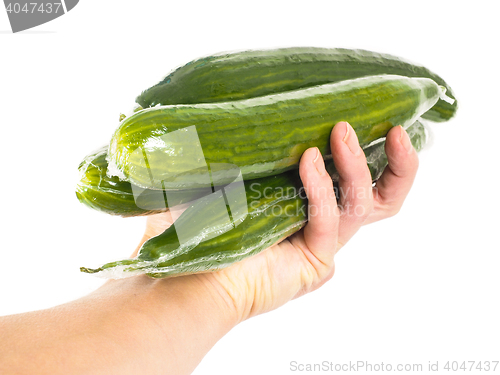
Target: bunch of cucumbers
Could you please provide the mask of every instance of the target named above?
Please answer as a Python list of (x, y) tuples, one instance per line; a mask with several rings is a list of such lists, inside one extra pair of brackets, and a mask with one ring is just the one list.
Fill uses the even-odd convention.
[(338, 121), (348, 121), (355, 130), (366, 157), (373, 181), (379, 178), (387, 163), (384, 147), (384, 137), (393, 126), (402, 125), (407, 131), (416, 150), (421, 150), (427, 140), (427, 133), (419, 118), (440, 122), (450, 120), (457, 112), (457, 103), (452, 90), (443, 79), (426, 68), (395, 56), (362, 50), (313, 48), (284, 48), (269, 50), (257, 50), (213, 55), (193, 61), (173, 71), (157, 84), (140, 93), (131, 115), (120, 115), (120, 123), (108, 145), (85, 157), (79, 167), (81, 177), (76, 190), (77, 198), (87, 206), (105, 213), (127, 217), (160, 213), (177, 206), (185, 209), (172, 226), (144, 243), (136, 258), (112, 262), (95, 269), (81, 267), (83, 272), (100, 274), (105, 277), (122, 277), (145, 273), (153, 277), (160, 277), (218, 270), (257, 253), (299, 230), (307, 223), (307, 201), (298, 172), (300, 156), (308, 147), (319, 147), (334, 181), (336, 173), (331, 154), (329, 139), (332, 128)]

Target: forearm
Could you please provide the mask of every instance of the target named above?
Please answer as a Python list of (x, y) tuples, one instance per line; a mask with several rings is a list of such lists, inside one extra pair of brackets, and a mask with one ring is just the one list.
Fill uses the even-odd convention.
[(220, 298), (197, 277), (183, 277), (159, 280), (152, 280), (144, 275), (128, 279), (111, 281), (89, 295), (78, 300), (50, 309), (0, 318), (0, 373), (59, 374), (115, 374), (135, 374), (139, 373), (158, 374), (189, 374), (213, 345), (236, 324), (229, 306), (224, 306), (224, 299)]

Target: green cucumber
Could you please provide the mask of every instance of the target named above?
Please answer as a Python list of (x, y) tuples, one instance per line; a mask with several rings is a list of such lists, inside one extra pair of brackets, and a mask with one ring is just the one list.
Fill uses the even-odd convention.
[[(448, 96), (455, 99), (452, 89), (442, 78), (423, 66), (409, 62), (396, 56), (363, 50), (300, 47), (278, 49), (245, 51), (208, 56), (191, 62), (173, 71), (158, 83), (141, 93), (135, 101), (144, 108), (153, 107), (159, 105), (209, 103), (238, 100), (267, 95), (372, 75), (393, 74), (411, 77), (428, 77), (447, 89)], [(457, 111), (457, 102), (449, 103), (440, 99), (423, 117), (438, 122), (449, 120)]]
[[(240, 169), (244, 179), (253, 179), (277, 174), (297, 167), (301, 155), (307, 148), (317, 146), (324, 155), (331, 154), (329, 139), (331, 130), (338, 121), (348, 121), (356, 132), (360, 143), (363, 147), (386, 134), (391, 127), (397, 125), (408, 126), (435, 104), (444, 94), (444, 89), (428, 78), (411, 78), (393, 75), (381, 75), (361, 78), (299, 90), (238, 101), (218, 103), (161, 106), (142, 110), (123, 120), (113, 136), (110, 144), (108, 159), (111, 174), (119, 176), (138, 186), (154, 189), (184, 189), (224, 185), (232, 181), (235, 166)], [(208, 174), (206, 162), (209, 166), (210, 178), (206, 178)]]
[[(146, 241), (141, 248), (137, 258), (108, 263), (96, 269), (81, 267), (82, 272), (99, 274), (106, 277), (121, 277), (144, 273), (157, 278), (162, 277), (218, 270), (257, 253), (299, 230), (307, 222), (307, 203), (297, 169), (277, 175), (244, 182), (245, 187), (244, 194), (227, 194), (232, 198), (229, 205), (223, 204), (221, 209), (220, 200), (222, 196), (208, 195), (197, 200), (188, 207), (173, 224), (161, 234)], [(370, 170), (374, 181), (378, 178), (387, 164), (387, 158), (383, 159), (385, 142), (383, 141), (364, 149), (368, 161), (371, 155), (378, 155)], [(407, 129), (413, 145), (419, 152), (425, 143), (427, 138), (423, 125), (417, 121)], [(187, 236), (188, 240), (180, 243), (177, 231), (178, 227), (188, 231)], [(231, 209), (236, 204), (247, 205), (247, 214)], [(332, 174), (336, 173), (331, 159), (326, 164), (327, 170)], [(231, 221), (223, 220), (227, 216), (227, 207), (231, 210)]]
[[(213, 222), (219, 222), (227, 214), (225, 210), (212, 209), (218, 202), (211, 194), (196, 201), (182, 213), (172, 226), (160, 235), (149, 240), (141, 247), (138, 258), (109, 263), (97, 269), (80, 268), (83, 272), (94, 273), (103, 271), (113, 277), (131, 275), (138, 273), (151, 273), (160, 271), (164, 274), (182, 274), (221, 268), (272, 245), (275, 235), (284, 236), (289, 235), (305, 223), (305, 213), (293, 213), (285, 220), (279, 215), (272, 215), (273, 209), (298, 209), (305, 206), (306, 202), (294, 188), (300, 188), (300, 179), (296, 170), (274, 176), (245, 182), (246, 194), (236, 196), (236, 205), (248, 205), (248, 216), (232, 217), (234, 225), (239, 224), (234, 228), (229, 230), (231, 223), (215, 226)], [(195, 220), (203, 220), (206, 231), (193, 231), (190, 237), (191, 241), (181, 244), (178, 238), (176, 228), (191, 228)], [(292, 188), (279, 200), (272, 192), (287, 186)], [(202, 241), (213, 233), (224, 232), (206, 241)], [(258, 233), (265, 234), (261, 238)], [(165, 267), (173, 267), (172, 271)]]

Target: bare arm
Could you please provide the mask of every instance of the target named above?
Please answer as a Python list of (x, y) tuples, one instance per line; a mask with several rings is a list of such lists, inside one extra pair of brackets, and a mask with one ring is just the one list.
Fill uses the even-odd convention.
[(0, 373), (41, 374), (189, 374), (213, 345), (236, 324), (234, 310), (215, 289), (208, 288), (198, 277), (184, 277), (156, 280), (143, 276), (106, 282), (102, 287), (85, 297), (63, 305), (44, 310), (9, 316), (0, 318)]

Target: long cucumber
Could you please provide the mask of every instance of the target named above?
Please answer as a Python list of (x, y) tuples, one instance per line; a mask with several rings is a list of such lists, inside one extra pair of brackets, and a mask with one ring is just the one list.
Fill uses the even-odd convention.
[(231, 102), (202, 104), (161, 106), (140, 111), (122, 121), (111, 140), (108, 157), (109, 167), (112, 173), (138, 186), (154, 189), (176, 189), (197, 188), (223, 185), (232, 182), (234, 169), (239, 168), (245, 180), (273, 175), (296, 168), (301, 155), (307, 148), (317, 146), (324, 155), (330, 155), (329, 138), (332, 127), (339, 121), (348, 121), (355, 130), (362, 147), (384, 136), (392, 126), (399, 125), (407, 127), (434, 105), (444, 94), (445, 89), (428, 78), (411, 78), (393, 75), (383, 75), (356, 79), (278, 94)]
[[(204, 57), (190, 62), (174, 70), (158, 83), (141, 93), (135, 101), (144, 108), (153, 107), (159, 105), (209, 103), (238, 100), (267, 95), (372, 75), (393, 74), (411, 77), (426, 77), (445, 87), (449, 97), (455, 99), (452, 89), (442, 78), (425, 67), (392, 55), (356, 49), (296, 47), (265, 50), (256, 50), (227, 53)], [(449, 120), (457, 111), (457, 102), (449, 103), (440, 99), (423, 117), (438, 122)]]

